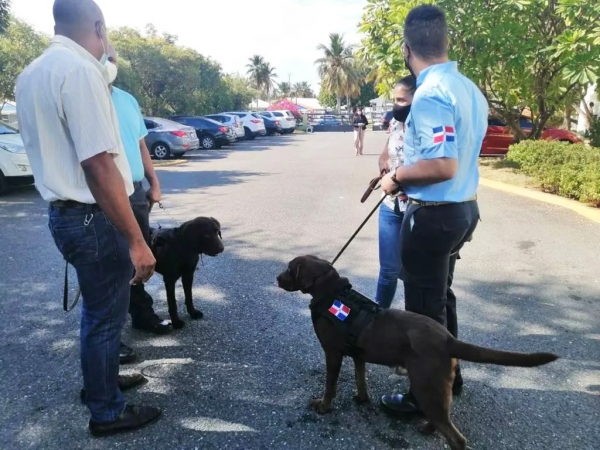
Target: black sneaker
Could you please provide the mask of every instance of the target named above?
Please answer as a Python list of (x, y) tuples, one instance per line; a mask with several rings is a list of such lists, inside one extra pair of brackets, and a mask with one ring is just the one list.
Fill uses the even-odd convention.
[(168, 334), (172, 332), (172, 327), (170, 321), (165, 320), (161, 320), (157, 315), (153, 315), (148, 318), (137, 320), (132, 319), (132, 328), (143, 331), (149, 332), (158, 335), (164, 335)]
[(410, 391), (405, 394), (395, 394), (385, 395), (381, 397), (380, 403), (382, 407), (386, 412), (394, 414), (401, 414), (422, 413), (413, 394)]
[(162, 413), (160, 408), (149, 406), (141, 406), (127, 405), (124, 410), (115, 421), (109, 422), (94, 422), (90, 420), (89, 425), (89, 429), (91, 434), (96, 437), (106, 436), (122, 432), (138, 429), (146, 425), (159, 418)]

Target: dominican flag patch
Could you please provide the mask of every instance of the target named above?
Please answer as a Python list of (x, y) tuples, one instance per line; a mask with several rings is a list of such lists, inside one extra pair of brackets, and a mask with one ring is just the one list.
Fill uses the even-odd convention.
[(329, 309), (329, 312), (335, 316), (340, 320), (343, 321), (349, 316), (351, 309), (347, 306), (342, 303), (338, 300), (335, 300), (333, 304)]
[(455, 132), (454, 127), (450, 126), (441, 126), (433, 128), (433, 140), (434, 144), (439, 144), (445, 142), (453, 142), (455, 139)]

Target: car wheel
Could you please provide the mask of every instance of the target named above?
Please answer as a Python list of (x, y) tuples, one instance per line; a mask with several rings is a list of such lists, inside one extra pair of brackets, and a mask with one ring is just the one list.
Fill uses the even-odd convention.
[(253, 140), (255, 139), (255, 135), (252, 133), (248, 127), (245, 127), (245, 136), (246, 140)]
[(153, 157), (158, 160), (164, 160), (169, 158), (171, 154), (171, 152), (170, 148), (167, 144), (160, 142), (158, 142), (152, 146), (151, 152)]
[(207, 150), (214, 149), (215, 147), (215, 140), (212, 136), (208, 135), (205, 135), (200, 138), (200, 140), (202, 148)]
[(5, 194), (8, 190), (8, 183), (4, 175), (1, 170), (0, 173), (0, 195), (1, 195)]
[(295, 132), (295, 128), (293, 128), (289, 130), (289, 134), (293, 134)]

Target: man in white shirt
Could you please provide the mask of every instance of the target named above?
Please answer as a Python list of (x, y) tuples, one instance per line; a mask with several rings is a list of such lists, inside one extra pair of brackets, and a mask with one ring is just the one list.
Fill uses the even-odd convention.
[[(159, 408), (128, 406), (118, 386), (120, 335), (127, 316), (130, 285), (147, 281), (153, 274), (155, 260), (144, 239), (132, 212), (128, 197), (134, 192), (128, 161), (123, 150), (116, 116), (108, 88), (108, 76), (102, 62), (106, 60), (108, 43), (102, 11), (92, 0), (56, 0), (54, 4), (55, 36), (44, 54), (27, 67), (17, 80), (16, 94), (21, 135), (33, 170), (36, 186), (43, 198), (49, 202), (49, 227), (58, 248), (66, 260), (75, 267), (83, 298), (80, 337), (82, 373), (86, 392), (85, 401), (91, 413), (89, 427), (92, 435), (101, 436), (139, 427), (162, 414)], [(130, 280), (134, 268), (135, 276)]]

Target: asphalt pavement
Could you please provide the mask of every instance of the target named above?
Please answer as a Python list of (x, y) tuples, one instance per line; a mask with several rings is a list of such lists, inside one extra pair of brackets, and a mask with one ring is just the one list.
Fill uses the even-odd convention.
[[(372, 400), (370, 405), (356, 405), (352, 398), (354, 386), (352, 361), (344, 362), (333, 412), (323, 417), (308, 409), (308, 401), (322, 393), (325, 375), (324, 356), (312, 329), (306, 295), (285, 293), (274, 285), (276, 275), (297, 255), (310, 253), (331, 260), (378, 200), (377, 192), (364, 205), (358, 202), (369, 180), (377, 173), (377, 158), (386, 138), (382, 132), (367, 132), (364, 156), (354, 157), (351, 133), (322, 133), (262, 138), (221, 150), (193, 152), (185, 157), (187, 163), (159, 170), (166, 212), (155, 208), (150, 221), (167, 227), (198, 216), (213, 216), (222, 223), (225, 252), (216, 258), (205, 257), (194, 281), (195, 306), (206, 314), (202, 321), (192, 321), (185, 312), (182, 289), (178, 285), (179, 308), (186, 327), (161, 338), (126, 329), (122, 338), (140, 353), (140, 363), (123, 367), (124, 371), (141, 371), (151, 382), (126, 396), (133, 403), (156, 404), (164, 409), (164, 418), (143, 430), (102, 439), (90, 438), (87, 429), (88, 412), (78, 401), (81, 382), (78, 355), (78, 312), (62, 312), (63, 262), (48, 233), (46, 207), (33, 188), (20, 189), (0, 198), (0, 300), (2, 307), (0, 339), (0, 449), (406, 449), (423, 450), (447, 448), (441, 435), (421, 436), (412, 420), (391, 419), (378, 408), (379, 395), (404, 391), (408, 382), (385, 367), (368, 366), (368, 382)], [(494, 450), (597, 449), (600, 438), (600, 226), (565, 209), (481, 187), (479, 195), (482, 220), (471, 243), (463, 251), (455, 273), (460, 337), (468, 342), (506, 350), (556, 352), (562, 359), (535, 370), (462, 363), (466, 389), (453, 405), (453, 421), (468, 440), (470, 448)], [(362, 293), (374, 296), (378, 272), (377, 221), (374, 217), (336, 265)], [(147, 285), (160, 315), (167, 317), (164, 288), (158, 276)], [(393, 307), (403, 307), (403, 294), (400, 286)]]

